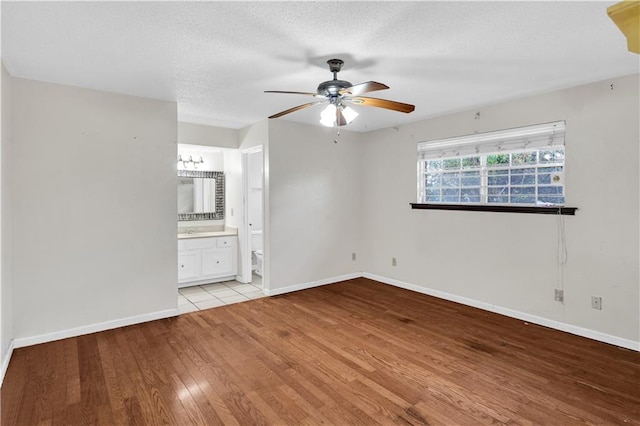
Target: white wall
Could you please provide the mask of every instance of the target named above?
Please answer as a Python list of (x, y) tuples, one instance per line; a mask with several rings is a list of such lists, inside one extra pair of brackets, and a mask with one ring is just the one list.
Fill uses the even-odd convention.
[(239, 144), (240, 130), (232, 129), (182, 122), (178, 122), (178, 142), (183, 144), (201, 145), (228, 148), (238, 148)]
[(270, 245), (270, 289), (274, 291), (303, 283), (315, 282), (358, 272), (362, 270), (358, 261), (352, 261), (352, 252), (360, 253), (361, 231), (360, 224), (363, 163), (360, 159), (366, 146), (360, 139), (360, 135), (343, 130), (338, 143), (334, 143), (335, 134), (333, 129), (271, 119), (269, 126), (269, 179), (270, 205), (269, 209)]
[(10, 179), (11, 161), (10, 142), (11, 132), (10, 128), (11, 120), (10, 108), (11, 98), (11, 79), (2, 63), (0, 82), (1, 99), (0, 108), (1, 124), (0, 169), (0, 304), (0, 385), (10, 356), (10, 347), (13, 337), (12, 281), (11, 204), (11, 188)]
[[(639, 317), (639, 95), (638, 74), (422, 121), (394, 129), (385, 129), (365, 134), (366, 148), (363, 152), (365, 192), (363, 214), (366, 252), (364, 270), (377, 275), (572, 325), (636, 342), (640, 341)], [(575, 216), (565, 216), (568, 257), (564, 278), (565, 304), (554, 302), (554, 288), (559, 285), (556, 257), (558, 217), (547, 215), (411, 210), (408, 203), (416, 201), (416, 142), (421, 141), (548, 122), (566, 119), (566, 204), (580, 208)], [(603, 310), (591, 309), (591, 294), (603, 297)], [(398, 257), (398, 267), (391, 267), (391, 257)], [(480, 120), (475, 119), (476, 112), (480, 112)]]
[(64, 335), (65, 330), (99, 324), (106, 326), (133, 316), (139, 321), (156, 316), (166, 316), (176, 312), (177, 253), (176, 234), (176, 151), (177, 131), (176, 104), (73, 87), (14, 78), (12, 82), (12, 180), (14, 195), (13, 209), (14, 309), (13, 313), (15, 336), (25, 345), (39, 340), (38, 335)]

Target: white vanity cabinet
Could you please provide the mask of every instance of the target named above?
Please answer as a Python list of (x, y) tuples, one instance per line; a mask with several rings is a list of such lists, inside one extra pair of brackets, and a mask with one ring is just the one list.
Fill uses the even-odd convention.
[(235, 279), (237, 272), (237, 236), (228, 236), (193, 238), (178, 239), (178, 287), (183, 287), (200, 284), (231, 280)]

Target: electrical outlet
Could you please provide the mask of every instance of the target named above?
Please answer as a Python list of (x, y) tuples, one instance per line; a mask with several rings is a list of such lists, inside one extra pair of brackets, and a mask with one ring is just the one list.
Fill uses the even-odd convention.
[(602, 308), (602, 297), (594, 296), (591, 297), (592, 304), (592, 308), (597, 310), (601, 310)]
[(356, 259), (356, 254), (354, 251), (352, 254), (352, 261), (355, 261)]
[(393, 267), (397, 266), (397, 260), (394, 256), (391, 261), (392, 266), (395, 266)]
[(234, 208), (230, 208), (230, 215), (233, 216), (234, 216)]
[(564, 293), (562, 289), (555, 289), (555, 301), (562, 302), (563, 302), (564, 297)]

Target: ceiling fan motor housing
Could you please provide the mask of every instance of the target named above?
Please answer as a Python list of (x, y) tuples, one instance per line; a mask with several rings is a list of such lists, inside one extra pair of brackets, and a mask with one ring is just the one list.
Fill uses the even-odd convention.
[(353, 85), (347, 81), (334, 79), (320, 83), (317, 89), (318, 96), (319, 95), (330, 97), (334, 97), (339, 96), (339, 91), (344, 88), (350, 87)]

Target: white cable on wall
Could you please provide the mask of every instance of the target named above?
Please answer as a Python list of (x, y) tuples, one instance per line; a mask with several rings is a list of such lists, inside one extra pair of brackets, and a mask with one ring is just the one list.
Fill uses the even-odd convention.
[(556, 288), (564, 291), (564, 279), (565, 267), (568, 260), (568, 253), (566, 241), (565, 222), (564, 216), (559, 211), (557, 217), (557, 284)]

